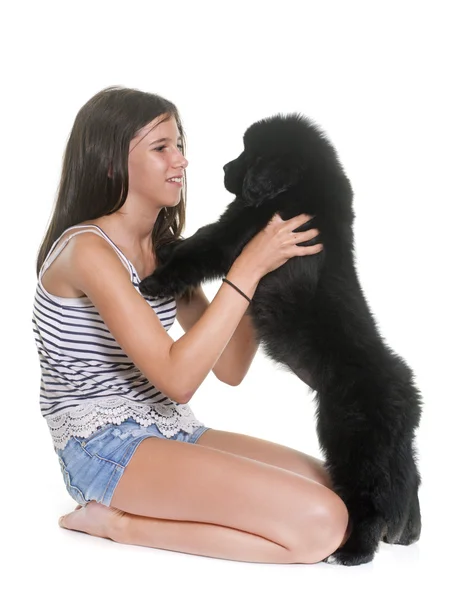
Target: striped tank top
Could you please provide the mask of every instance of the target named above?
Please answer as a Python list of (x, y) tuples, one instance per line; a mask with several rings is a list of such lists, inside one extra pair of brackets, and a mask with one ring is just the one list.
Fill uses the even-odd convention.
[[(71, 436), (86, 438), (99, 427), (110, 423), (119, 424), (130, 417), (145, 427), (154, 423), (168, 439), (181, 430), (191, 433), (204, 423), (197, 420), (188, 404), (179, 404), (160, 392), (143, 374), (121, 348), (108, 329), (96, 308), (87, 296), (74, 298), (56, 296), (45, 290), (41, 281), (42, 276), (73, 236), (89, 231), (103, 237), (114, 249), (130, 274), (132, 284), (139, 294), (140, 279), (134, 266), (98, 225), (76, 225), (65, 230), (52, 246), (39, 272), (33, 307), (32, 323), (41, 369), (40, 406), (41, 413), (47, 421), (55, 448), (63, 449)], [(166, 332), (175, 321), (176, 303), (173, 297), (157, 299), (141, 294), (158, 317)], [(75, 230), (54, 253), (55, 248), (63, 235), (70, 230)]]

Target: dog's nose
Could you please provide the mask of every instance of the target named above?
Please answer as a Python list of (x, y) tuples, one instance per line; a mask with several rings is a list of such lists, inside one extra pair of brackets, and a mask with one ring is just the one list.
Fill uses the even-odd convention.
[(231, 163), (230, 162), (226, 164), (225, 164), (223, 168), (223, 169), (225, 173), (225, 175), (230, 167)]

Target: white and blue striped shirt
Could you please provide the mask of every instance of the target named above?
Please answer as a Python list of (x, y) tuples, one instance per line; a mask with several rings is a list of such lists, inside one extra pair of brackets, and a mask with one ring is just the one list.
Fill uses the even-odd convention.
[[(194, 415), (188, 405), (176, 403), (158, 390), (141, 372), (118, 344), (103, 321), (96, 308), (88, 297), (68, 298), (55, 296), (46, 291), (41, 282), (42, 275), (64, 248), (71, 237), (89, 231), (102, 236), (115, 250), (130, 274), (132, 284), (140, 294), (139, 287), (140, 279), (134, 266), (98, 225), (71, 226), (54, 242), (40, 270), (34, 301), (32, 323), (41, 369), (40, 409), (49, 426), (55, 448), (63, 448), (71, 436), (87, 437), (100, 426), (110, 423), (118, 424), (130, 417), (145, 426), (154, 423), (167, 438), (182, 430), (192, 433), (196, 427), (203, 425)], [(176, 303), (173, 297), (162, 299), (143, 296), (160, 320), (163, 327), (168, 330), (174, 322), (176, 314)], [(76, 231), (63, 242), (55, 253), (53, 252), (64, 233), (72, 229)]]

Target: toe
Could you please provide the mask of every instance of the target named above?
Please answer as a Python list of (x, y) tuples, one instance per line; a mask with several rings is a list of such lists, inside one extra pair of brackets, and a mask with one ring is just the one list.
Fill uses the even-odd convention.
[(75, 509), (75, 510), (60, 517), (58, 521), (59, 526), (65, 528), (73, 528), (71, 527), (72, 515), (73, 515), (78, 511), (83, 508), (82, 505), (78, 505)]
[(66, 527), (66, 519), (67, 515), (63, 515), (58, 519), (58, 523), (60, 527)]

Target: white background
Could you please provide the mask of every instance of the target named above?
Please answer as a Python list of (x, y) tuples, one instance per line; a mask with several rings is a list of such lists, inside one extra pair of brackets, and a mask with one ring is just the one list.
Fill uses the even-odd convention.
[[(379, 598), (430, 592), (443, 599), (450, 592), (437, 590), (447, 580), (453, 533), (451, 499), (453, 392), (452, 242), (453, 214), (452, 20), (448, 16), (449, 2), (227, 2), (18, 2), (2, 10), (1, 170), (2, 178), (1, 292), (3, 335), (2, 367), (2, 545), (8, 555), (0, 584), (9, 599), (33, 594), (47, 598), (193, 598), (232, 597)], [(426, 406), (417, 439), (423, 483), (420, 494), (424, 530), (418, 544), (408, 548), (382, 545), (374, 563), (354, 568), (325, 565), (271, 565), (234, 562), (121, 544), (58, 528), (57, 517), (76, 506), (65, 489), (46, 424), (39, 412), (40, 371), (31, 325), (36, 255), (54, 203), (64, 148), (77, 111), (91, 96), (108, 85), (122, 85), (160, 94), (177, 104), (188, 137), (188, 209), (185, 236), (219, 217), (233, 197), (223, 188), (223, 165), (241, 152), (243, 131), (254, 121), (277, 112), (298, 111), (316, 120), (334, 142), (354, 189), (356, 256), (361, 284), (384, 337), (414, 370)], [(313, 402), (307, 388), (293, 375), (284, 372), (259, 352), (243, 384), (232, 389), (210, 374), (190, 402), (195, 414), (210, 427), (258, 436), (320, 456), (315, 431)], [(176, 339), (184, 334), (176, 322), (169, 333)], [(204, 286), (211, 299), (220, 284)]]

